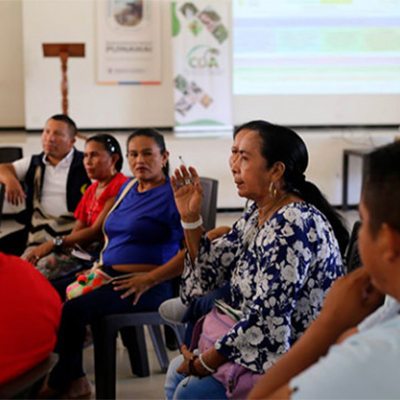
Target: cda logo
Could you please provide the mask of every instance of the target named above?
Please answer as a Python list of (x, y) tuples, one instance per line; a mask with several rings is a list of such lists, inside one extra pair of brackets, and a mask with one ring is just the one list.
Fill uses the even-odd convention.
[(191, 68), (198, 69), (204, 69), (208, 68), (211, 69), (215, 69), (219, 68), (218, 57), (220, 53), (218, 49), (205, 45), (198, 45), (189, 51), (187, 58), (188, 58), (188, 63)]

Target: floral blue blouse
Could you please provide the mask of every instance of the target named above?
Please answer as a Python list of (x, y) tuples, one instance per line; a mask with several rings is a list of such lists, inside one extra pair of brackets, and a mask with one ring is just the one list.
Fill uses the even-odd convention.
[(187, 305), (193, 297), (204, 295), (230, 280), (231, 306), (243, 312), (243, 318), (225, 335), (216, 342), (215, 347), (219, 353), (255, 372), (262, 373), (271, 367), (290, 347), (318, 315), (327, 292), (335, 280), (344, 274), (344, 270), (338, 244), (331, 227), (325, 216), (313, 206), (304, 202), (296, 202), (285, 206), (278, 210), (262, 227), (258, 228), (258, 207), (253, 202), (228, 234), (212, 243), (204, 234), (199, 245), (198, 255), (193, 266), (187, 254), (185, 261), (185, 267), (182, 277), (181, 298)]

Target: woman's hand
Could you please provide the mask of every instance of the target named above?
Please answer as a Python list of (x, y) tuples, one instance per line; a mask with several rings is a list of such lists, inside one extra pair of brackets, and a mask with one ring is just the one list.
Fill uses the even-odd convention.
[(186, 376), (193, 375), (202, 378), (211, 375), (211, 373), (203, 368), (198, 357), (193, 353), (189, 351), (185, 345), (181, 345), (181, 352), (184, 358), (184, 360), (177, 370), (178, 373), (188, 375)]
[(127, 291), (121, 295), (121, 300), (127, 297), (133, 293), (136, 293), (132, 304), (136, 305), (139, 300), (140, 296), (152, 287), (153, 287), (155, 283), (148, 274), (144, 274), (146, 275), (136, 276), (126, 279), (117, 280), (113, 282), (114, 287), (114, 291), (125, 290)]
[(39, 260), (44, 257), (50, 253), (51, 253), (54, 248), (54, 245), (52, 241), (49, 241), (37, 246), (26, 256), (26, 260), (34, 265), (36, 265)]
[(185, 222), (194, 222), (198, 220), (200, 216), (200, 212), (203, 196), (202, 189), (197, 171), (192, 167), (187, 168), (181, 164), (180, 168), (175, 170), (175, 174), (171, 178), (171, 182), (174, 193), (176, 204), (182, 220)]
[(227, 226), (220, 226), (208, 231), (206, 234), (210, 241), (213, 241), (217, 239), (230, 232), (231, 231), (231, 227)]
[(192, 375), (192, 374), (189, 368), (189, 361), (195, 357), (193, 353), (189, 351), (185, 345), (181, 345), (181, 354), (183, 355), (184, 359), (184, 360), (181, 364), (177, 369), (177, 373), (188, 375), (186, 376)]
[[(204, 367), (200, 360), (198, 356), (188, 350), (186, 346), (182, 344), (181, 347), (181, 352), (184, 358), (184, 360), (181, 365), (177, 368), (177, 372), (183, 374), (189, 375), (193, 375), (197, 376), (201, 378), (211, 375), (211, 372)], [(213, 369), (216, 371), (218, 367), (228, 361), (228, 359), (217, 352), (214, 347), (202, 354), (203, 362), (207, 364), (208, 367)]]

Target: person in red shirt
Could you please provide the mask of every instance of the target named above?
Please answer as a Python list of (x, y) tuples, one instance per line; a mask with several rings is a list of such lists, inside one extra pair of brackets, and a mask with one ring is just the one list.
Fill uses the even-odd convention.
[(7, 255), (0, 252), (0, 296), (1, 300), (0, 315), (0, 383), (4, 383), (24, 373), (43, 360), (53, 351), (57, 338), (57, 333), (60, 321), (62, 304), (59, 295), (45, 277), (41, 274), (29, 263), (15, 256)]
[(71, 255), (70, 249), (77, 245), (83, 246), (87, 250), (96, 252), (96, 248), (101, 250), (103, 237), (102, 226), (106, 216), (111, 208), (121, 187), (129, 178), (120, 173), (123, 163), (122, 151), (118, 142), (113, 136), (106, 134), (99, 134), (89, 138), (86, 142), (84, 153), (84, 165), (88, 176), (94, 182), (88, 187), (76, 209), (74, 215), (77, 221), (71, 234), (61, 237), (56, 237), (53, 241), (49, 241), (38, 246), (27, 256), (27, 260), (36, 266), (47, 278), (52, 280), (62, 276), (68, 275), (79, 269), (82, 264), (80, 260)]

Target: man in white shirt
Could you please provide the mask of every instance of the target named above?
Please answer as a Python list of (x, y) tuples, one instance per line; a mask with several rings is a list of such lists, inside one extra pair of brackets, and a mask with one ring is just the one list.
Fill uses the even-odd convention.
[[(347, 276), (339, 279), (332, 287), (326, 298), (321, 314), (294, 345), (261, 379), (250, 394), (250, 399), (394, 399), (400, 396), (400, 197), (400, 141), (377, 149), (369, 154), (364, 161), (364, 179), (362, 195), (359, 210), (363, 223), (359, 232), (358, 243), (363, 266)], [(383, 294), (389, 296), (386, 303), (372, 315), (371, 314), (382, 301)], [(347, 331), (345, 340), (342, 335)], [(348, 335), (349, 329), (354, 334)]]
[[(17, 206), (26, 201), (26, 209), (23, 214), (23, 221), (26, 225), (26, 229), (7, 236), (0, 241), (0, 250), (9, 253), (20, 255), (26, 246), (34, 246), (51, 239), (55, 239), (55, 247), (61, 247), (62, 241), (62, 236), (70, 232), (74, 224), (73, 213), (86, 187), (90, 182), (83, 165), (83, 154), (74, 148), (77, 131), (74, 121), (65, 115), (54, 115), (47, 122), (42, 134), (43, 153), (30, 156), (11, 163), (0, 164), (0, 181), (4, 183), (8, 201)], [(36, 261), (29, 259), (29, 251), (25, 258), (34, 263)], [(20, 182), (24, 182), (26, 191), (25, 191)]]

